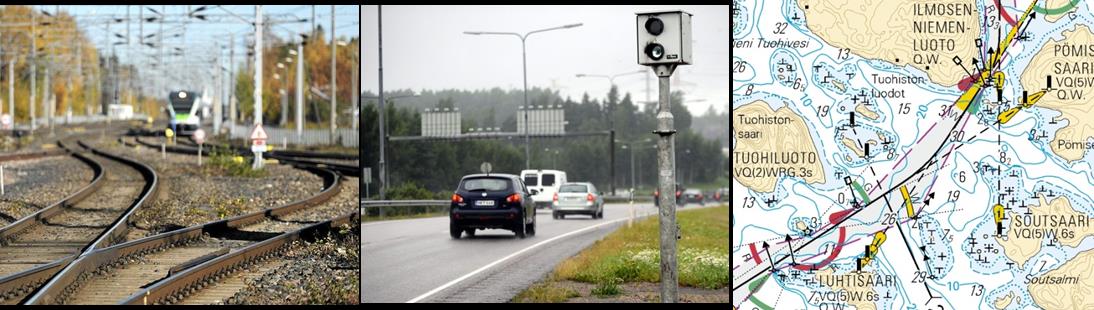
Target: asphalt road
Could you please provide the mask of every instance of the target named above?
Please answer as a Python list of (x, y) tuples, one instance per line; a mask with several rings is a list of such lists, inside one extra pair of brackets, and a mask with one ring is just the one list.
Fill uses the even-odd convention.
[[(632, 206), (628, 204), (606, 204), (603, 219), (594, 220), (587, 216), (576, 215), (562, 220), (554, 220), (548, 210), (537, 211), (537, 236), (517, 240), (514, 234), (506, 230), (479, 230), (474, 238), (451, 239), (448, 230), (449, 218), (443, 217), (364, 223), (362, 229), (362, 248), (364, 252), (362, 267), (362, 302), (505, 302), (552, 270), (559, 262), (573, 255), (627, 222)], [(656, 210), (651, 203), (634, 203), (635, 216), (655, 214)], [(683, 209), (697, 207), (693, 203)]]

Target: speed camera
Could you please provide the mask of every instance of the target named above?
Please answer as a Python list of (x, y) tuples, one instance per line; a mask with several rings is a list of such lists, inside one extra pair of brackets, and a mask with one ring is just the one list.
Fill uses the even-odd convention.
[(680, 10), (664, 11), (640, 13), (636, 13), (637, 39), (637, 60), (640, 65), (678, 64), (688, 64), (692, 63), (691, 54), (691, 14)]

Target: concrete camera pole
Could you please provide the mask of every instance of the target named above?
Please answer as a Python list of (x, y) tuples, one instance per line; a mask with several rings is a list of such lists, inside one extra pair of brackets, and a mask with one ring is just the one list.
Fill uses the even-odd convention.
[(658, 135), (657, 145), (659, 189), (659, 223), (661, 282), (661, 302), (677, 303), (678, 283), (677, 260), (677, 246), (678, 232), (676, 220), (675, 179), (674, 135), (676, 132), (674, 128), (674, 118), (670, 109), (670, 82), (669, 78), (676, 67), (675, 63), (666, 65), (657, 65), (652, 67), (658, 75), (659, 83), (659, 96), (658, 111), (656, 117), (658, 124), (654, 134)]

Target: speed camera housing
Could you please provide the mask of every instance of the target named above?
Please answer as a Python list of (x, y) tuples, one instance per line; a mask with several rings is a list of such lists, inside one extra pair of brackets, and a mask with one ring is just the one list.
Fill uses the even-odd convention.
[(691, 14), (680, 10), (664, 11), (636, 13), (637, 45), (637, 60), (640, 65), (678, 64), (691, 64), (692, 60), (691, 45)]

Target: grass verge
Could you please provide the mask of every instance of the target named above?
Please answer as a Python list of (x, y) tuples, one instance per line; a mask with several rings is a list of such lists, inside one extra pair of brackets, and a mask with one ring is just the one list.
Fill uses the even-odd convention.
[[(608, 297), (627, 294), (624, 284), (642, 282), (656, 283), (660, 281), (659, 226), (657, 217), (648, 217), (629, 227), (623, 227), (574, 256), (560, 263), (543, 282), (538, 283), (513, 298), (517, 302), (558, 302), (581, 296)], [(690, 210), (682, 209), (677, 214), (677, 220), (680, 226), (681, 238), (678, 243), (678, 278), (680, 286), (706, 290), (718, 290), (726, 288), (729, 282), (728, 237), (729, 225), (728, 204), (717, 207)], [(561, 283), (567, 281), (594, 284), (589, 291), (563, 295), (574, 286)]]

